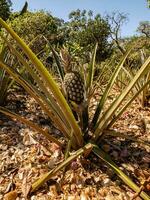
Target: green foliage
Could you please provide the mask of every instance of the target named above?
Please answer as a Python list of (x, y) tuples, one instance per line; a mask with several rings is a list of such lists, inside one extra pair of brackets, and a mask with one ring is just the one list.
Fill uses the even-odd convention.
[(68, 29), (68, 43), (70, 44), (79, 45), (79, 47), (85, 55), (89, 52), (91, 52), (94, 47), (97, 42), (98, 44), (96, 59), (98, 61), (102, 61), (106, 59), (109, 55), (111, 51), (110, 46), (108, 40), (108, 38), (110, 34), (110, 27), (107, 21), (98, 14), (94, 16), (92, 11), (88, 11), (84, 10), (82, 11), (78, 9), (79, 10), (73, 11), (69, 14), (69, 17), (70, 21), (66, 23), (66, 25)]
[[(10, 75), (2, 68), (0, 68), (0, 104), (1, 106), (5, 104), (8, 92), (9, 92), (9, 90), (13, 84), (14, 82), (15, 81), (11, 80)], [(6, 63), (10, 63), (9, 64), (12, 62), (13, 58), (10, 54), (10, 52), (7, 47), (6, 48), (4, 43), (1, 47), (0, 52), (0, 60), (1, 60)]]
[(4, 20), (6, 21), (9, 17), (11, 13), (11, 4), (12, 6), (11, 0), (0, 0), (0, 17)]
[(12, 18), (10, 21), (11, 26), (20, 37), (21, 37), (28, 43), (33, 40), (33, 39), (39, 35), (42, 35), (46, 37), (47, 38), (51, 38), (49, 37), (53, 34), (57, 34), (57, 26), (56, 19), (55, 19), (48, 13), (43, 12), (45, 11), (39, 11), (35, 12), (27, 12), (22, 15), (17, 16), (19, 17), (14, 17), (14, 20), (12, 15), (11, 18)]
[[(61, 24), (63, 23), (60, 19), (56, 18), (55, 18), (49, 13), (42, 10), (41, 11), (33, 12), (28, 12), (27, 10), (23, 10), (27, 12), (25, 12), (13, 13), (9, 19), (9, 23), (15, 32), (29, 45), (32, 50), (45, 64), (49, 69), (50, 71), (53, 66), (52, 66), (51, 62), (50, 65), (47, 61), (49, 60), (46, 58), (50, 57), (51, 51), (47, 44), (49, 43), (54, 46), (58, 46), (63, 44), (63, 34), (61, 31)], [(28, 76), (32, 82), (32, 79), (29, 74), (29, 76)], [(23, 9), (27, 7), (25, 3)]]
[[(138, 68), (140, 68), (141, 64), (143, 64), (150, 54), (150, 49), (144, 48), (143, 45), (142, 46), (143, 48), (137, 48), (141, 46), (139, 45), (141, 44), (137, 43), (138, 45), (136, 46), (139, 46), (135, 48), (135, 53), (134, 51), (131, 57), (130, 55), (130, 61), (132, 58), (132, 64), (135, 68), (131, 68), (131, 66), (127, 67), (128, 66), (123, 67), (123, 71), (122, 69), (121, 74), (122, 76), (124, 73), (124, 77), (121, 81), (121, 84), (124, 84), (126, 86), (134, 77), (137, 72), (137, 69)], [(141, 105), (144, 106), (149, 106), (150, 88), (150, 83), (149, 85), (150, 77), (150, 72), (147, 72), (143, 78), (141, 78), (135, 86), (135, 90), (134, 88), (133, 93), (137, 93), (143, 86), (144, 88), (138, 96), (138, 99)], [(134, 66), (133, 64), (134, 62)]]

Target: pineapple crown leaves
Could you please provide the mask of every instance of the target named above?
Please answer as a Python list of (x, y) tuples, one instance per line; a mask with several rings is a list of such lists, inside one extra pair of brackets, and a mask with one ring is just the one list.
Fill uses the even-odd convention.
[(71, 71), (72, 68), (71, 63), (72, 60), (70, 55), (67, 49), (65, 48), (63, 49), (61, 49), (60, 54), (60, 58), (61, 56), (62, 63), (64, 67), (65, 73)]

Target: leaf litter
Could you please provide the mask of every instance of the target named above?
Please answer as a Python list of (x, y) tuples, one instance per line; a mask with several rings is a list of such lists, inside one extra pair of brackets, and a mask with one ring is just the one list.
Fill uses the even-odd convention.
[[(26, 199), (37, 200), (63, 199), (70, 200), (98, 200), (129, 200), (133, 199), (140, 200), (141, 198), (137, 195), (118, 178), (111, 169), (93, 155), (86, 159), (81, 156), (69, 165), (63, 178), (63, 180), (61, 171), (36, 192), (34, 194), (28, 195), (31, 187), (31, 184), (41, 175), (52, 169), (64, 159), (64, 156), (61, 149), (55, 144), (45, 141), (44, 137), (17, 121), (13, 121), (2, 114), (0, 117), (0, 195), (0, 199), (11, 200), (22, 200)], [(101, 145), (104, 150), (111, 155), (113, 159), (127, 175), (129, 175), (136, 184), (141, 186), (145, 180), (148, 180), (150, 176), (150, 148), (147, 146), (142, 144), (138, 144), (122, 138), (107, 136), (103, 141)], [(114, 125), (114, 129), (125, 134), (130, 135), (150, 142), (150, 107), (142, 108), (135, 100), (132, 104)], [(50, 121), (44, 114), (34, 100), (27, 95), (20, 92), (20, 94), (10, 95), (8, 101), (7, 108), (21, 114), (34, 122), (39, 123), (43, 128), (48, 129), (62, 142), (65, 142), (63, 137), (60, 132), (53, 127)], [(147, 181), (145, 188), (146, 192), (150, 195), (150, 183)], [(18, 101), (22, 104), (17, 105)]]

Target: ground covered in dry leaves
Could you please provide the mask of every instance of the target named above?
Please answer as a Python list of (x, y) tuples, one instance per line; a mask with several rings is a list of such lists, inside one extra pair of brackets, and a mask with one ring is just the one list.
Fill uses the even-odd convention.
[[(12, 200), (16, 199), (21, 200), (25, 199), (38, 200), (60, 199), (65, 200), (129, 200), (134, 199), (138, 200), (142, 199), (138, 196), (119, 179), (110, 168), (109, 168), (100, 160), (93, 155), (86, 159), (81, 157), (73, 162), (67, 169), (67, 171), (63, 178), (61, 172), (54, 177), (35, 193), (27, 197), (29, 191), (32, 183), (42, 174), (52, 169), (64, 159), (64, 156), (61, 149), (56, 145), (45, 140), (43, 136), (35, 133), (34, 131), (17, 121), (13, 121), (9, 118), (1, 114), (0, 115), (0, 199), (5, 199)], [(130, 176), (137, 185), (141, 186), (142, 182), (146, 180), (150, 177), (150, 148), (145, 145), (118, 138), (109, 137), (104, 139), (101, 145), (104, 150), (109, 153), (115, 162), (126, 174)], [(49, 119), (44, 114), (34, 100), (22, 91), (12, 91), (9, 96), (5, 107), (22, 115), (43, 127), (43, 128), (48, 129), (51, 134), (63, 141), (65, 141), (61, 133), (53, 127)], [(114, 125), (114, 129), (129, 135), (133, 135), (139, 139), (143, 139), (150, 142), (150, 107), (142, 108), (136, 100), (122, 116), (118, 122)], [(145, 190), (150, 196), (150, 182), (145, 186)]]

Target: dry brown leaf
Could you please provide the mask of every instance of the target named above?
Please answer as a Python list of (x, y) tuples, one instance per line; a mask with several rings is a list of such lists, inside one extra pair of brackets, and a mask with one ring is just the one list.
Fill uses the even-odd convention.
[(25, 199), (27, 199), (27, 197), (30, 191), (31, 187), (31, 183), (29, 183), (28, 179), (29, 181), (29, 172), (25, 171), (23, 175), (22, 186), (21, 190), (22, 189), (23, 196), (24, 194)]
[(33, 133), (28, 129), (26, 129), (24, 130), (24, 134), (23, 141), (24, 145), (29, 146), (27, 145), (37, 144), (37, 143), (33, 137)]
[(105, 152), (109, 152), (110, 150), (110, 145), (109, 144), (105, 144), (102, 146)]
[(50, 195), (53, 197), (57, 197), (58, 195), (56, 185), (53, 185), (49, 187), (50, 191)]
[(87, 194), (83, 192), (82, 192), (80, 196), (80, 200), (89, 200), (89, 198)]
[(5, 193), (4, 200), (16, 200), (16, 199), (18, 196), (17, 191), (15, 190), (10, 192), (6, 194)]

